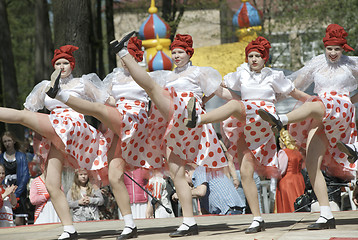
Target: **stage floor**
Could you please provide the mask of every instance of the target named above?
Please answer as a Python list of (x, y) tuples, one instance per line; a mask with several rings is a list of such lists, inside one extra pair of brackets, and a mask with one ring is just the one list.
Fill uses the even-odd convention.
[[(308, 231), (306, 229), (307, 225), (311, 224), (319, 217), (319, 213), (297, 213), (275, 214), (264, 214), (263, 216), (266, 223), (266, 231), (255, 234), (245, 234), (244, 231), (249, 225), (252, 219), (252, 215), (216, 216), (209, 215), (205, 216), (197, 216), (196, 220), (199, 226), (199, 235), (181, 238), (192, 240), (200, 239), (231, 240), (237, 239), (254, 240), (274, 240), (278, 239), (299, 240), (306, 240), (313, 239), (322, 240), (353, 239), (358, 240), (358, 211), (343, 211), (334, 213), (336, 220), (337, 228), (332, 230)], [(61, 224), (45, 224), (43, 225), (32, 225), (7, 228), (0, 228), (0, 239), (13, 240), (42, 240), (57, 239), (63, 230)], [(85, 222), (74, 223), (79, 235), (79, 240), (93, 240), (98, 239), (115, 240), (124, 224), (122, 220), (109, 220), (105, 221)], [(168, 234), (176, 229), (182, 222), (182, 218), (172, 218), (168, 219), (150, 219), (136, 220), (139, 235), (137, 239), (152, 239), (150, 240), (170, 239)]]

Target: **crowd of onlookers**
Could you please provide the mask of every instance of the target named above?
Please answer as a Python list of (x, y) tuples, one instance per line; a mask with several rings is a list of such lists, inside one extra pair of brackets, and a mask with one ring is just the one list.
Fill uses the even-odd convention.
[[(21, 151), (20, 143), (11, 132), (4, 132), (1, 137), (0, 172), (1, 191), (0, 202), (0, 227), (4, 227), (28, 224), (38, 224), (60, 222), (45, 186), (45, 174), (41, 169), (39, 161), (31, 149), (31, 143), (25, 151)], [(235, 167), (228, 155), (229, 167), (222, 172), (207, 172), (204, 167), (198, 167), (194, 165), (186, 165), (185, 172), (188, 183), (192, 188), (194, 214), (241, 214), (250, 213), (240, 181), (240, 172)], [(142, 168), (126, 172), (124, 181), (129, 193), (132, 212), (134, 218), (163, 218), (181, 216), (180, 206), (173, 182), (163, 171), (149, 171)], [(73, 221), (87, 221), (109, 219), (121, 219), (122, 217), (109, 186), (99, 186), (92, 182), (91, 173), (84, 169), (75, 169), (67, 168), (63, 177), (63, 189), (67, 195), (68, 203), (72, 211)], [(274, 202), (271, 212), (318, 211), (316, 204), (312, 203), (316, 200), (303, 165), (303, 156), (299, 151), (293, 154), (286, 150), (283, 143), (281, 151), (286, 151), (286, 155), (279, 151), (280, 170), (281, 176), (277, 179), (272, 179), (270, 201)], [(323, 171), (326, 181), (332, 210), (347, 210), (347, 204), (341, 202), (341, 189), (348, 184), (341, 179), (334, 177)], [(261, 190), (261, 179), (255, 172), (254, 177), (259, 195)], [(354, 203), (358, 205), (358, 188), (356, 187), (353, 193)], [(290, 195), (292, 199), (284, 199), (283, 195)], [(262, 201), (259, 197), (260, 206), (262, 210)], [(290, 188), (285, 185), (290, 184)], [(290, 193), (286, 193), (288, 189)]]

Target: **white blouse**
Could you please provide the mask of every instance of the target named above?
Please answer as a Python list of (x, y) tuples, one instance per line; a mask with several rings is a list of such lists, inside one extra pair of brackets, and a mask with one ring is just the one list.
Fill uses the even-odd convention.
[(296, 88), (304, 91), (308, 88), (310, 84), (314, 82), (315, 84), (314, 92), (320, 95), (326, 92), (330, 92), (334, 91), (338, 93), (343, 93), (347, 94), (357, 89), (358, 83), (358, 57), (350, 57), (343, 55), (340, 60), (336, 63), (331, 63), (326, 57), (324, 53), (320, 55), (315, 57), (311, 60), (302, 68), (288, 77), (292, 79), (295, 79), (294, 84)]
[[(73, 78), (72, 74), (68, 77), (60, 80), (60, 85), (61, 91), (69, 92), (71, 96), (78, 97), (93, 102), (98, 102), (105, 103), (109, 96), (109, 95), (105, 89), (102, 82), (99, 78), (95, 73), (91, 73), (83, 76), (79, 78)], [(37, 84), (32, 91), (27, 97), (23, 107), (31, 111), (37, 111), (42, 109), (45, 107), (51, 111), (57, 107), (69, 108), (68, 106), (61, 102), (55, 99), (48, 97), (45, 92), (48, 85), (51, 82), (47, 80), (43, 80), (43, 81)]]
[(227, 87), (237, 91), (240, 91), (242, 100), (262, 100), (266, 101), (275, 102), (276, 100), (276, 94), (280, 94), (287, 95), (293, 91), (294, 87), (291, 81), (285, 77), (282, 71), (274, 70), (270, 68), (263, 68), (259, 74), (255, 72), (250, 70), (248, 63), (244, 63), (237, 68), (236, 72), (230, 73), (224, 76), (224, 81)]
[(222, 81), (222, 77), (218, 71), (213, 68), (209, 67), (204, 67), (192, 66), (191, 62), (180, 68), (178, 67), (173, 70), (175, 71), (156, 71), (151, 74), (151, 77), (155, 79), (159, 78), (163, 80), (155, 80), (160, 84), (165, 87), (169, 88), (173, 87), (176, 92), (193, 92), (195, 96), (200, 100), (204, 95), (209, 96), (215, 92), (220, 85)]
[(127, 100), (138, 100), (147, 104), (149, 101), (148, 96), (144, 89), (139, 86), (133, 79), (128, 72), (121, 68), (115, 68), (112, 73), (107, 75), (103, 82), (109, 94), (114, 97), (117, 104), (119, 104), (123, 98)]

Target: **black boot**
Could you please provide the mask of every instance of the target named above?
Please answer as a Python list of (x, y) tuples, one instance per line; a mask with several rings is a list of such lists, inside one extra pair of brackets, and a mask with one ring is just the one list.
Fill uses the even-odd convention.
[(127, 239), (136, 238), (138, 237), (137, 228), (138, 227), (133, 228), (126, 226), (124, 227), (127, 228), (128, 228), (132, 230), (130, 233), (126, 234), (122, 234), (116, 238), (118, 239), (116, 240), (122, 240)]
[(132, 36), (133, 35), (135, 34), (135, 31), (132, 31), (121, 39), (119, 43), (118, 40), (114, 40), (110, 42), (110, 47), (112, 51), (116, 54), (125, 47), (126, 47), (127, 43)]
[(262, 109), (259, 109), (258, 112), (259, 116), (265, 121), (269, 123), (271, 126), (272, 130), (275, 134), (279, 134), (283, 126), (282, 122), (278, 119), (277, 119), (270, 113)]
[(193, 235), (197, 235), (199, 234), (198, 232), (198, 228), (197, 224), (190, 226), (186, 225), (188, 224), (182, 223), (185, 225), (189, 227), (189, 229), (187, 230), (176, 230), (176, 231), (169, 234), (169, 236), (173, 238), (176, 237), (180, 237)]
[(188, 114), (187, 119), (184, 120), (186, 127), (190, 128), (194, 128), (196, 127), (197, 119), (198, 118), (196, 112), (196, 98), (192, 96), (188, 102), (187, 107), (187, 112)]
[(354, 145), (352, 145), (354, 149), (353, 149), (348, 145), (339, 140), (338, 139), (337, 145), (338, 149), (347, 155), (348, 155), (348, 158), (347, 158), (350, 163), (354, 163), (358, 158), (358, 155), (357, 150)]
[(259, 223), (259, 226), (254, 227), (250, 228), (248, 228), (245, 230), (245, 234), (248, 234), (260, 232), (265, 230), (265, 222), (263, 221), (253, 220)]
[(328, 219), (322, 216), (319, 216), (327, 220), (327, 222), (325, 223), (316, 223), (312, 224), (307, 227), (307, 230), (314, 230), (331, 229), (335, 229), (336, 227), (335, 218)]
[(61, 69), (56, 69), (51, 75), (51, 81), (46, 92), (47, 95), (52, 98), (55, 98), (60, 88), (59, 87), (59, 83), (61, 76)]

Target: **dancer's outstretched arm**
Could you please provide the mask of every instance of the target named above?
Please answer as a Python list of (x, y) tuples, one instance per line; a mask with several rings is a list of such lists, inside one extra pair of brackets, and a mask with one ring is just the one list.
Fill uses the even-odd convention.
[(306, 93), (295, 88), (294, 89), (289, 95), (298, 100), (304, 102), (311, 97), (310, 95)]
[(219, 86), (219, 88), (213, 93), (219, 97), (228, 101), (235, 99), (237, 100), (241, 100), (241, 97), (233, 91), (229, 89), (225, 88), (221, 86)]

